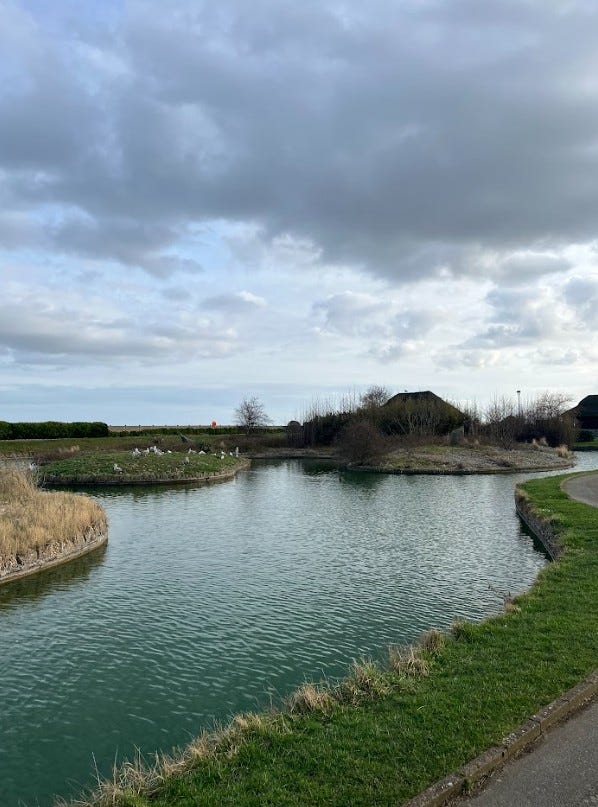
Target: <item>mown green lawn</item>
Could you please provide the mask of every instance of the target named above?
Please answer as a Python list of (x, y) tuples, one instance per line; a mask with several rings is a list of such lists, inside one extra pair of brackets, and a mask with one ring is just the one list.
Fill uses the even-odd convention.
[(399, 672), (380, 671), (370, 686), (366, 682), (353, 698), (337, 696), (326, 708), (309, 711), (282, 709), (226, 731), (203, 758), (198, 751), (184, 773), (163, 779), (161, 772), (150, 774), (145, 786), (136, 774), (106, 792), (104, 803), (140, 807), (258, 806), (347, 807), (397, 805), (493, 745), (529, 716), (584, 678), (598, 665), (598, 509), (570, 501), (560, 489), (561, 476), (527, 482), (524, 487), (536, 507), (555, 522), (565, 551), (561, 559), (543, 569), (531, 591), (515, 600), (516, 610), (478, 624), (460, 624), (439, 649), (420, 653), (425, 674), (410, 674), (408, 665)]

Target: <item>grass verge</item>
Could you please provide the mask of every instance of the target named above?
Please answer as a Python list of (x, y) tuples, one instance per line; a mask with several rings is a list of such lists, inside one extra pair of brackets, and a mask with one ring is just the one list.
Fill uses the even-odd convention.
[(70, 493), (40, 491), (28, 475), (13, 470), (0, 472), (0, 567), (11, 557), (24, 555), (54, 542), (72, 542), (92, 530), (104, 533), (107, 525), (104, 511), (95, 501), (87, 497)]
[(335, 686), (304, 685), (279, 711), (237, 717), (226, 729), (201, 737), (173, 757), (160, 757), (150, 764), (139, 761), (120, 769), (96, 796), (77, 804), (155, 807), (298, 805), (397, 805), (500, 741), (522, 721), (590, 673), (598, 663), (598, 509), (569, 500), (559, 487), (564, 476), (526, 482), (525, 494), (537, 513), (552, 524), (563, 550), (560, 560), (543, 568), (530, 592), (515, 599), (508, 612), (479, 624), (457, 623), (448, 637), (432, 630), (416, 648), (391, 650), (387, 668), (380, 669), (368, 662), (356, 665), (349, 678)]

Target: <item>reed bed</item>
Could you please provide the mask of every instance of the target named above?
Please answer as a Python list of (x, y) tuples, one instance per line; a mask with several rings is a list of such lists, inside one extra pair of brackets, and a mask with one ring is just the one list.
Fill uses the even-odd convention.
[(46, 492), (39, 489), (32, 475), (16, 470), (0, 470), (0, 559), (27, 553), (54, 542), (73, 542), (92, 531), (101, 532), (107, 528), (106, 516), (101, 507), (91, 498), (67, 492)]

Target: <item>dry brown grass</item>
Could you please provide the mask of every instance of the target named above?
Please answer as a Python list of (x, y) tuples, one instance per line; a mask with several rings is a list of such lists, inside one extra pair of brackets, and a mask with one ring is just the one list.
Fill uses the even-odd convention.
[(392, 671), (401, 676), (427, 676), (429, 673), (429, 664), (426, 659), (421, 656), (421, 648), (410, 646), (391, 646), (389, 649), (389, 666)]
[(287, 705), (291, 713), (327, 712), (335, 705), (335, 699), (331, 691), (327, 688), (310, 683), (306, 683), (294, 692), (291, 695), (287, 700)]
[(29, 552), (56, 541), (73, 541), (91, 530), (102, 531), (107, 527), (105, 513), (94, 500), (86, 496), (62, 492), (45, 492), (38, 489), (32, 476), (15, 470), (0, 470), (0, 558)]

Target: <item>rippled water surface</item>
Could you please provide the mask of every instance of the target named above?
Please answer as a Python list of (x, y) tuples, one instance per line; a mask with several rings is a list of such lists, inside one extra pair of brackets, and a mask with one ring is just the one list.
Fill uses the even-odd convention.
[[(97, 495), (109, 515), (110, 539), (106, 548), (68, 565), (0, 588), (0, 805), (51, 805), (53, 794), (74, 795), (90, 783), (93, 768), (108, 774), (115, 759), (131, 757), (137, 747), (146, 753), (183, 743), (206, 727), (239, 711), (260, 708), (308, 679), (342, 676), (353, 657), (383, 655), (388, 644), (410, 641), (429, 626), (447, 626), (456, 618), (479, 619), (502, 607), (495, 590), (517, 592), (527, 588), (546, 559), (521, 528), (514, 512), (513, 491), (517, 476), (416, 477), (345, 474), (314, 464), (293, 461), (258, 464), (229, 483), (203, 488), (145, 488), (105, 490)], [(598, 456), (581, 455), (581, 466), (596, 466)]]

